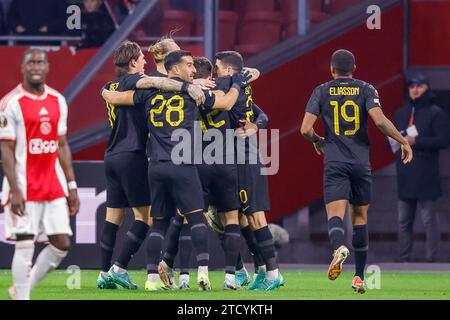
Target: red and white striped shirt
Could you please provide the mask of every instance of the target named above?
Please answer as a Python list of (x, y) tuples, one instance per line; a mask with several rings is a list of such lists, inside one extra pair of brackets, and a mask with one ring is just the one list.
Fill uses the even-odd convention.
[[(16, 88), (6, 95), (0, 102), (0, 140), (8, 140), (15, 141), (16, 177), (19, 187), (27, 201), (50, 201), (67, 195), (67, 182), (58, 159), (58, 136), (65, 135), (67, 131), (67, 104), (65, 99), (58, 91), (46, 86), (43, 94), (39, 96), (26, 91), (20, 83)], [(9, 185), (5, 175), (2, 190), (2, 204), (7, 203), (9, 196)]]

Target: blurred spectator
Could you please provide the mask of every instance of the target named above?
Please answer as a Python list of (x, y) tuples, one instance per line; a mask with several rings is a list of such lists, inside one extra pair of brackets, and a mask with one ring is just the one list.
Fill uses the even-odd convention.
[(83, 3), (84, 7), (82, 12), (81, 21), (81, 35), (82, 39), (78, 46), (80, 48), (84, 48), (99, 47), (104, 44), (109, 37), (115, 30), (114, 22), (104, 7), (102, 0), (84, 0)]
[(396, 152), (397, 175), (398, 185), (399, 241), (400, 249), (398, 261), (405, 262), (410, 260), (413, 243), (413, 225), (416, 212), (421, 216), (426, 232), (426, 261), (431, 262), (437, 261), (438, 248), (440, 236), (437, 213), (435, 209), (435, 202), (442, 194), (440, 185), (439, 162), (439, 151), (450, 144), (450, 121), (444, 111), (434, 103), (429, 81), (424, 76), (418, 76), (408, 81), (409, 97), (405, 106), (398, 111), (394, 118), (394, 123), (396, 127), (407, 139), (412, 147), (414, 154), (413, 161), (407, 165), (402, 165), (401, 155), (399, 151)]
[(65, 0), (12, 0), (8, 13), (8, 25), (11, 32), (18, 35), (61, 35), (64, 31), (67, 4)]
[[(158, 2), (150, 11), (147, 15), (135, 29), (132, 34), (135, 37), (155, 36), (160, 37), (161, 35), (161, 31), (160, 22), (163, 15), (163, 8), (162, 1), (158, 1)], [(120, 0), (116, 9), (116, 15), (119, 23), (122, 23), (128, 15), (132, 14), (139, 2), (139, 0)]]

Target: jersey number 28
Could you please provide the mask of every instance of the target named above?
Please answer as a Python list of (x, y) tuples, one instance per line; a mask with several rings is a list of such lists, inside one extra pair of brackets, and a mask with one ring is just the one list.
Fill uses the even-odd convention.
[[(161, 95), (156, 95), (151, 102), (152, 107), (158, 102), (156, 101), (161, 101), (161, 105), (157, 108), (150, 110), (150, 122), (156, 127), (161, 127), (164, 125), (163, 121), (157, 121), (155, 116), (162, 114), (165, 108), (167, 108), (165, 115), (166, 122), (171, 126), (177, 126), (181, 124), (184, 119), (184, 99), (179, 95), (175, 95), (169, 98), (170, 99), (166, 99)], [(172, 120), (172, 114), (176, 114), (177, 120)]]

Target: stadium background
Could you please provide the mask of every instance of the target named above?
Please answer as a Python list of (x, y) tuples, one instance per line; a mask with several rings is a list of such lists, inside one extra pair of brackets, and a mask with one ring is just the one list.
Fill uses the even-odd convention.
[[(238, 1), (205, 1), (203, 13), (199, 14), (198, 9), (174, 8), (173, 1), (162, 1), (163, 13), (160, 28), (161, 36), (176, 27), (182, 28), (173, 36), (181, 47), (190, 50), (196, 55), (211, 55), (215, 50), (234, 49), (244, 53), (247, 65), (259, 68), (264, 74), (253, 86), (255, 100), (270, 117), (269, 128), (280, 129), (280, 167), (279, 174), (269, 177), (272, 211), (268, 213), (269, 220), (284, 227), (290, 233), (290, 242), (278, 250), (280, 263), (327, 263), (330, 252), (326, 229), (326, 221), (322, 199), (322, 161), (314, 153), (311, 145), (301, 138), (298, 130), (307, 100), (312, 90), (316, 85), (329, 79), (329, 59), (332, 52), (339, 48), (346, 48), (355, 53), (357, 61), (356, 77), (374, 84), (379, 92), (385, 113), (390, 117), (404, 102), (406, 76), (421, 73), (429, 77), (439, 105), (450, 113), (450, 44), (450, 1), (408, 1), (398, 0), (374, 1), (346, 0), (274, 1), (256, 0)], [(156, 7), (156, 1), (150, 0), (139, 3), (140, 9), (129, 15), (101, 48), (75, 49), (77, 38), (65, 35), (61, 42), (52, 40), (49, 50), (50, 72), (47, 84), (64, 93), (69, 102), (69, 139), (76, 163), (77, 178), (85, 193), (81, 204), (86, 216), (79, 216), (72, 221), (76, 243), (62, 266), (73, 264), (91, 268), (98, 267), (99, 257), (97, 243), (105, 210), (101, 200), (104, 189), (102, 163), (89, 161), (102, 161), (108, 132), (105, 107), (99, 95), (99, 89), (105, 82), (114, 78), (111, 56), (112, 50), (125, 38), (136, 39), (144, 48), (156, 39), (151, 36), (133, 36), (142, 15)], [(373, 204), (369, 214), (371, 249), (368, 263), (395, 260), (397, 237), (396, 185), (393, 157), (382, 135), (371, 125), (370, 134), (372, 145), (371, 159), (375, 175)], [(21, 55), (27, 46), (23, 45), (24, 39), (4, 34), (0, 39), (0, 68), (2, 76), (0, 95), (4, 95), (21, 81), (20, 67)], [(450, 154), (447, 149), (442, 155), (441, 167), (444, 196), (438, 202), (441, 232), (440, 261), (450, 261)], [(381, 11), (381, 30), (369, 30), (366, 25), (368, 5), (379, 4)], [(416, 219), (414, 259), (420, 261), (424, 256), (424, 234), (420, 219)], [(0, 268), (8, 268), (14, 247), (0, 238)], [(211, 250), (214, 254), (211, 261), (212, 266), (221, 266), (223, 259), (220, 250)], [(131, 267), (143, 267), (143, 255), (141, 249)], [(106, 1), (112, 13), (118, 1)], [(151, 56), (146, 53), (149, 71), (153, 66)], [(37, 39), (26, 39), (27, 45), (44, 41)], [(82, 234), (86, 234), (87, 240), (80, 240)], [(66, 1), (81, 5), (82, 1)], [(0, 225), (4, 217), (0, 213)], [(211, 246), (219, 246), (216, 240)]]

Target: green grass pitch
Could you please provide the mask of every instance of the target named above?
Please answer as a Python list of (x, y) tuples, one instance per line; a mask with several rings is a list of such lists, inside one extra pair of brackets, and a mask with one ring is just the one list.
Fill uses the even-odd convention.
[[(351, 288), (352, 273), (348, 271), (335, 281), (328, 281), (325, 271), (283, 271), (286, 285), (277, 290), (268, 292), (259, 292), (243, 290), (239, 291), (226, 291), (222, 290), (223, 273), (218, 271), (210, 271), (210, 278), (213, 288), (212, 292), (199, 292), (195, 284), (196, 273), (191, 273), (191, 290), (185, 291), (145, 292), (143, 287), (146, 276), (145, 271), (131, 271), (130, 273), (134, 281), (141, 287), (137, 290), (132, 291), (126, 290), (100, 290), (95, 287), (98, 271), (90, 270), (81, 270), (81, 289), (67, 290), (66, 282), (70, 275), (61, 270), (57, 270), (50, 274), (32, 293), (32, 299), (53, 300), (112, 300), (116, 299), (127, 300), (155, 299), (200, 300), (210, 299), (221, 300), (231, 299), (236, 300), (266, 300), (275, 299), (286, 300), (309, 299), (317, 300), (358, 299), (390, 300), (395, 299), (450, 299), (450, 272), (381, 272), (381, 289), (368, 290), (364, 295), (354, 293)], [(11, 281), (11, 272), (7, 270), (0, 270), (0, 300), (8, 299), (7, 289)]]

